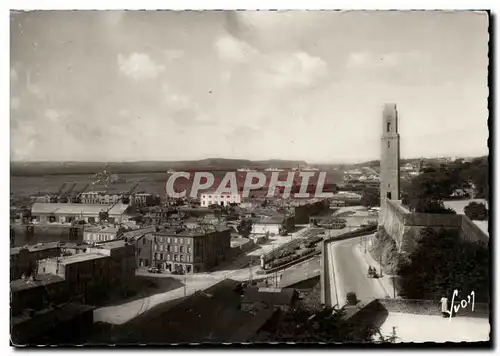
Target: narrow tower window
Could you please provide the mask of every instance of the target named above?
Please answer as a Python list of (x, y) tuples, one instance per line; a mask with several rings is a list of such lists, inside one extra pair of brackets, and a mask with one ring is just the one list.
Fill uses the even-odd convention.
[(390, 141), (387, 142), (387, 147), (390, 148)]
[(387, 122), (387, 132), (390, 132), (391, 128), (391, 123), (389, 122)]

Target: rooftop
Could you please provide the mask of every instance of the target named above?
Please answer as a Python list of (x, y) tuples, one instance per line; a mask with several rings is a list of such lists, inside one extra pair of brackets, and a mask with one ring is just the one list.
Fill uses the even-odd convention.
[(180, 232), (179, 229), (171, 229), (160, 231), (153, 234), (156, 236), (165, 236), (188, 237), (198, 237), (205, 236), (211, 233), (224, 231), (226, 230), (230, 231), (229, 227), (223, 226), (212, 226), (208, 227), (199, 227), (192, 229), (182, 229)]
[(29, 250), (29, 252), (33, 252), (45, 250), (50, 249), (58, 248), (60, 243), (58, 242), (48, 242), (46, 243), (39, 243), (35, 245), (28, 245), (16, 247), (10, 249), (10, 253), (11, 255), (19, 253), (19, 251), (25, 249)]
[[(27, 313), (11, 317), (12, 327), (25, 322), (31, 321), (39, 325), (41, 329), (45, 327), (49, 324), (56, 320), (63, 322), (71, 319), (76, 316), (84, 313), (94, 309), (94, 307), (87, 305), (75, 303), (67, 303), (67, 304), (51, 307), (35, 312), (32, 316)], [(44, 322), (45, 321), (50, 321), (50, 323)]]
[(129, 322), (135, 329), (130, 335), (125, 342), (155, 343), (162, 342), (174, 343), (193, 342), (245, 342), (257, 332), (273, 313), (275, 309), (269, 308), (257, 313), (243, 311), (240, 307), (241, 303), (241, 296), (238, 287), (241, 283), (233, 280), (226, 279), (209, 288), (203, 292), (201, 291), (181, 300), (173, 306), (161, 311), (151, 310), (148, 315), (139, 316), (136, 320)]
[(156, 228), (154, 226), (130, 231), (128, 231), (122, 234), (121, 237), (129, 241), (134, 241), (142, 237), (146, 234), (155, 232)]
[(82, 262), (85, 261), (107, 258), (108, 256), (103, 255), (96, 253), (79, 253), (73, 255), (60, 257), (56, 258), (51, 258), (50, 260), (54, 261), (58, 261), (60, 264), (65, 265)]
[(261, 302), (269, 304), (282, 305), (289, 305), (292, 301), (296, 290), (287, 288), (285, 289), (265, 288), (261, 288), (249, 287), (245, 292), (242, 302), (245, 303), (254, 303)]
[(128, 241), (123, 240), (119, 239), (121, 240), (112, 240), (101, 243), (97, 243), (95, 246), (91, 246), (94, 248), (111, 249), (121, 248), (127, 245), (130, 245), (126, 242)]
[(88, 226), (90, 227), (85, 227), (84, 232), (88, 232), (93, 233), (97, 232), (104, 233), (115, 233), (118, 231), (118, 227), (112, 226)]
[(110, 215), (120, 215), (124, 213), (130, 205), (122, 204), (117, 204), (113, 206), (113, 204), (106, 205), (98, 204), (91, 205), (89, 204), (78, 204), (56, 203), (34, 203), (31, 209), (32, 215), (43, 214), (72, 214), (76, 215), (81, 214), (89, 214), (98, 215), (101, 211), (110, 209), (109, 212)]
[(63, 282), (64, 278), (56, 275), (50, 274), (38, 274), (35, 281), (29, 278), (21, 279), (14, 280), (10, 282), (10, 286), (11, 292), (16, 292), (24, 290), (41, 286), (44, 286), (55, 283)]

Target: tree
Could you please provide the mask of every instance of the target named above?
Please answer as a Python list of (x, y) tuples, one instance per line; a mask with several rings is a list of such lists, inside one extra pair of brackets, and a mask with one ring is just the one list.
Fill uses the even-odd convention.
[(399, 267), (401, 294), (408, 298), (417, 299), (429, 299), (438, 300), (444, 296), (450, 296), (455, 288), (465, 291), (475, 291), (477, 301), (489, 301), (489, 252), (488, 248), (478, 243), (461, 240), (457, 231), (442, 229), (438, 231), (427, 227), (421, 232), (419, 237), (416, 241), (416, 248), (406, 259), (402, 259)]
[(366, 188), (363, 192), (361, 200), (361, 205), (371, 208), (371, 207), (380, 206), (380, 195), (378, 189), (370, 188)]
[(239, 234), (240, 234), (245, 237), (248, 237), (250, 234), (252, 230), (253, 223), (251, 219), (242, 219), (238, 225), (237, 229)]
[(108, 220), (109, 216), (109, 213), (107, 211), (103, 210), (101, 212), (100, 210), (98, 217), (99, 217), (99, 221), (102, 222)]
[(457, 214), (454, 210), (445, 207), (442, 201), (429, 199), (420, 199), (415, 202), (414, 209), (418, 213), (441, 214)]
[(377, 328), (369, 323), (356, 323), (345, 319), (345, 309), (334, 309), (330, 307), (324, 307), (319, 310), (311, 310), (301, 307), (290, 310), (281, 316), (280, 320), (269, 332), (266, 339), (258, 341), (281, 342), (315, 343), (322, 342), (326, 343), (333, 342), (354, 342), (358, 343), (367, 342), (373, 342), (373, 337), (379, 333)]
[(488, 209), (487, 209), (485, 204), (483, 203), (471, 202), (464, 208), (464, 212), (467, 217), (472, 220), (487, 220), (488, 218)]

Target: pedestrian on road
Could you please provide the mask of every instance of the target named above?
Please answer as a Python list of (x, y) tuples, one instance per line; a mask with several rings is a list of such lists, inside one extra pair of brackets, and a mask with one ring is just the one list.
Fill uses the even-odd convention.
[(448, 299), (446, 297), (442, 297), (440, 301), (441, 303), (441, 312), (443, 317), (447, 317), (448, 315)]

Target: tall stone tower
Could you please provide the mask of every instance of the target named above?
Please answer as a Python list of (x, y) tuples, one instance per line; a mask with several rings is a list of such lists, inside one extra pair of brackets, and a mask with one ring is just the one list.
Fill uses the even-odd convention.
[(398, 116), (396, 106), (395, 104), (386, 104), (383, 111), (383, 125), (380, 169), (380, 192), (381, 204), (386, 198), (390, 200), (400, 200), (400, 195), (399, 185), (400, 181), (400, 138), (398, 132)]

